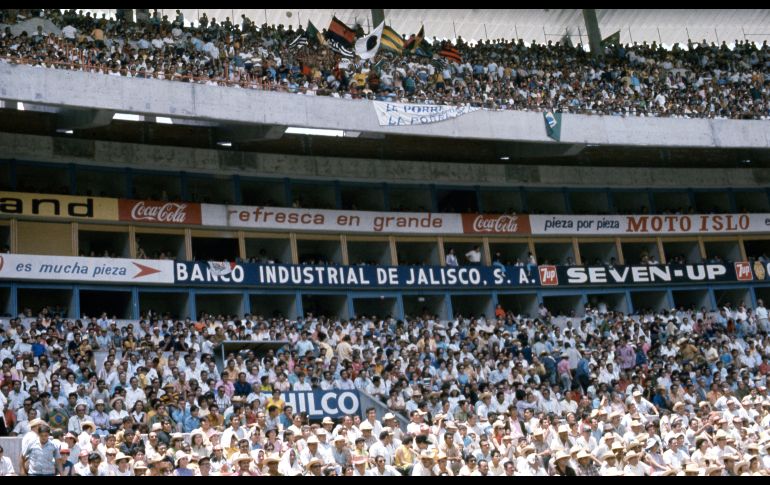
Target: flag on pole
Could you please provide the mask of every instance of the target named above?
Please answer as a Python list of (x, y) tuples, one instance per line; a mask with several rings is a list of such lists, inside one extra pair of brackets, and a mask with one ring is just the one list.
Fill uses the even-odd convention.
[(416, 51), (421, 45), (423, 41), (424, 37), (424, 26), (422, 26), (419, 32), (415, 35), (413, 34), (409, 39), (404, 46), (404, 50), (412, 53)]
[(356, 41), (355, 48), (356, 54), (362, 59), (367, 60), (373, 58), (379, 50), (381, 43), (381, 38), (384, 26), (384, 22), (383, 22), (378, 26), (368, 35), (362, 37)]
[(327, 40), (334, 40), (339, 47), (350, 50), (353, 46), (356, 36), (355, 31), (336, 18), (336, 15), (332, 20), (328, 29), (327, 28), (326, 36)]
[(308, 45), (308, 40), (305, 34), (300, 34), (293, 40), (289, 43), (288, 47), (293, 50), (296, 49), (303, 47)]
[(558, 112), (547, 111), (543, 113), (544, 117), (546, 132), (547, 136), (558, 142), (560, 141), (561, 125), (562, 113)]
[(618, 31), (611, 35), (601, 41), (601, 45), (602, 47), (606, 47), (612, 45), (616, 46), (620, 44), (620, 30), (618, 30)]
[(317, 43), (325, 46), (326, 42), (323, 36), (314, 25), (312, 22), (308, 21), (308, 26), (305, 33), (307, 39), (312, 43)]
[(404, 42), (400, 34), (398, 34), (395, 30), (388, 26), (383, 27), (380, 43), (381, 41), (381, 49), (387, 51), (395, 53), (397, 55), (401, 55), (404, 48)]
[(462, 57), (458, 49), (451, 44), (452, 43), (448, 43), (439, 51), (439, 55), (459, 64), (462, 64)]
[(332, 51), (337, 53), (344, 57), (349, 58), (355, 58), (355, 52), (349, 48), (345, 46), (334, 38), (330, 38), (326, 40), (328, 46)]

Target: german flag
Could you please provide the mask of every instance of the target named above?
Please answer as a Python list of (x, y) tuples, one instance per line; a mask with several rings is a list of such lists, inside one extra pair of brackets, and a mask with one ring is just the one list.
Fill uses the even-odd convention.
[(462, 57), (458, 49), (454, 47), (451, 43), (447, 43), (439, 52), (439, 55), (459, 64), (462, 64)]
[(356, 38), (356, 32), (350, 28), (334, 16), (326, 33), (326, 38), (330, 40), (334, 40), (338, 45), (347, 49), (352, 48)]
[(401, 36), (395, 30), (388, 26), (385, 26), (382, 33), (381, 42), (381, 49), (395, 53), (397, 55), (401, 55), (404, 48), (404, 42)]
[(409, 52), (413, 52), (417, 50), (422, 44), (424, 39), (424, 26), (422, 26), (419, 32), (415, 35), (413, 34), (409, 39), (404, 46), (404, 50)]

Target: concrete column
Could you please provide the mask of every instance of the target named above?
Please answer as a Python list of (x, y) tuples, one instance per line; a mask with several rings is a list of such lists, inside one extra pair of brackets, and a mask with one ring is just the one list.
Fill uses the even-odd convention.
[(238, 230), (237, 233), (239, 252), (239, 256), (244, 262), (247, 258), (247, 255), (245, 239), (245, 232), (242, 230)]
[(623, 265), (625, 264), (624, 254), (623, 253), (621, 241), (619, 237), (616, 237), (615, 240), (616, 251), (618, 255), (617, 262), (618, 264)]
[(747, 254), (745, 248), (744, 240), (742, 236), (738, 236), (738, 244), (740, 252), (741, 257), (741, 261), (748, 261)]
[(136, 226), (130, 224), (128, 233), (129, 243), (129, 258), (137, 258), (137, 250), (138, 250), (136, 242)]
[(583, 15), (589, 39), (589, 43), (592, 57), (596, 57), (602, 54), (601, 43), (602, 39), (595, 9), (583, 9)]
[[(188, 261), (192, 261), (193, 256), (192, 239), (191, 228), (185, 228), (185, 235), (184, 233), (185, 241), (185, 259)], [(194, 306), (191, 313), (194, 315)]]
[(493, 260), (489, 244), (489, 237), (482, 237), (482, 241), (483, 264), (491, 267)]
[(385, 9), (371, 9), (372, 19), (372, 29), (373, 29), (381, 23), (385, 19), (384, 10)]
[(79, 256), (79, 226), (77, 222), (73, 222), (71, 225), (71, 247), (70, 256)]

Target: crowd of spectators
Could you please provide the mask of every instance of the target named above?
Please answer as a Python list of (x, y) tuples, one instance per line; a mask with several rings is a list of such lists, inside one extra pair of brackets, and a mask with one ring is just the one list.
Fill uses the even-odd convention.
[[(342, 58), (326, 47), (312, 44), (294, 51), (287, 46), (300, 32), (291, 27), (258, 25), (243, 15), (240, 24), (229, 17), (223, 21), (202, 17), (195, 26), (186, 25), (180, 12), (171, 19), (155, 11), (149, 20), (136, 23), (93, 16), (70, 10), (22, 10), (23, 18), (45, 16), (61, 29), (60, 36), (41, 30), (13, 35), (9, 27), (0, 36), (0, 61), (97, 72), (114, 76), (163, 79), (257, 89), (281, 90), (296, 94), (384, 100), (417, 103), (478, 106), (489, 109), (556, 110), (573, 113), (656, 117), (770, 119), (770, 50), (766, 41), (760, 46), (750, 41), (736, 40), (733, 45), (689, 41), (686, 49), (677, 43), (669, 50), (654, 42), (606, 46), (601, 56), (594, 59), (581, 45), (573, 46), (567, 43), (526, 44), (521, 40), (493, 39), (470, 44), (458, 37), (456, 47), (462, 56), (462, 63), (448, 63), (412, 54), (396, 57), (382, 55), (374, 60), (386, 60), (375, 69), (372, 62)], [(437, 53), (445, 41), (435, 40), (431, 46)]]
[[(577, 318), (553, 318), (543, 304), (533, 316), (517, 315), (498, 306), (493, 316), (457, 317), (446, 322), (428, 314), (403, 320), (362, 316), (345, 320), (308, 315), (295, 321), (249, 315), (234, 319), (203, 314), (199, 320), (179, 320), (149, 312), (139, 321), (117, 323), (106, 315), (67, 320), (45, 308), (35, 317), (30, 310), (0, 327), (2, 434), (21, 435), (23, 463), (0, 458), (0, 473), (120, 476), (125, 475), (543, 475), (766, 475), (770, 469), (770, 401), (767, 390), (770, 352), (768, 312), (760, 299), (755, 310), (727, 305), (717, 311), (675, 309), (626, 315), (598, 307)], [(372, 407), (359, 415), (313, 420), (285, 403), (281, 391), (360, 389), (386, 403), (390, 412), (380, 417)], [(288, 340), (289, 345), (258, 358), (251, 350), (229, 355), (220, 369), (212, 359), (217, 344), (225, 340)], [(108, 353), (103, 364), (97, 365), (96, 352)], [(399, 425), (399, 417), (408, 417), (408, 426)]]

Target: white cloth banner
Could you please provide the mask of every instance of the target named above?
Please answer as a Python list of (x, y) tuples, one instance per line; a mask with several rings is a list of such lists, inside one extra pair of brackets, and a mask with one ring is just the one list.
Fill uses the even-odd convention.
[(24, 280), (97, 282), (174, 284), (173, 262), (169, 260), (142, 260), (87, 257), (45, 256), (41, 255), (3, 254), (0, 257), (0, 279)]
[(378, 120), (380, 126), (401, 126), (420, 125), (434, 123), (456, 118), (464, 114), (473, 112), (482, 109), (478, 107), (464, 106), (459, 106), (412, 104), (390, 103), (391, 102), (373, 101)]
[(530, 215), (529, 219), (532, 235), (648, 235), (727, 234), (766, 233), (770, 231), (770, 214), (697, 214), (675, 215), (611, 215), (607, 216), (597, 215)]
[(353, 233), (418, 234), (463, 234), (462, 214), (436, 213), (378, 212), (266, 207), (227, 205), (201, 204), (202, 226), (278, 230), (293, 230), (314, 232)]

